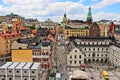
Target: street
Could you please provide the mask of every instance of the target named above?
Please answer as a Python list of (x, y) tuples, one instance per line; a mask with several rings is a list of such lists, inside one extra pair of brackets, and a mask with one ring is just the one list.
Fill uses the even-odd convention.
[(64, 46), (60, 46), (59, 48), (57, 45), (57, 51), (56, 49), (57, 57), (57, 63), (58, 73), (59, 71), (62, 75), (62, 76), (61, 80), (66, 80), (67, 79), (68, 80), (68, 75), (66, 69), (66, 56)]

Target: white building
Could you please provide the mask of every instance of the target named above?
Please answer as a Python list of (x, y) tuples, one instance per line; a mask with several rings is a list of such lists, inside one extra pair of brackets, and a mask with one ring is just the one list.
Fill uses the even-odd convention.
[(7, 75), (8, 79), (6, 80), (16, 80), (15, 77), (15, 66), (16, 68), (19, 63), (17, 62), (15, 62), (11, 64), (7, 69)]
[(109, 48), (110, 44), (111, 46), (112, 40), (110, 38), (106, 37), (81, 37), (77, 39), (73, 38), (75, 40), (71, 40), (67, 45), (67, 52), (68, 50), (67, 55), (67, 66), (70, 67), (70, 66), (72, 67), (76, 67), (80, 68), (80, 64), (84, 64), (99, 63), (104, 63), (108, 62)]
[(115, 43), (117, 44), (111, 45), (109, 50), (110, 50), (109, 58), (109, 62), (113, 67), (118, 68), (120, 69), (120, 44), (119, 44)]
[(68, 70), (73, 69), (79, 68), (82, 63), (84, 63), (84, 55), (82, 51), (78, 48), (71, 42), (67, 45), (68, 49), (67, 60), (67, 68)]
[(1, 66), (0, 67), (0, 80), (40, 80), (40, 76), (39, 78), (40, 74), (39, 71), (40, 73), (40, 63), (29, 63), (21, 62), (23, 63), (15, 62), (8, 62), (6, 63)]
[(7, 62), (7, 63), (1, 66), (0, 67), (0, 80), (7, 80), (8, 79), (7, 74), (7, 68), (13, 63), (11, 62)]

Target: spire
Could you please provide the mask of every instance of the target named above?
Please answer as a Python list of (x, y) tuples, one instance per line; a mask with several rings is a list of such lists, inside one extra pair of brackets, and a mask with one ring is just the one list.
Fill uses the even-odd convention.
[(62, 20), (63, 23), (67, 23), (67, 17), (66, 13), (64, 13), (63, 22)]
[(87, 18), (87, 22), (92, 22), (93, 18), (92, 20), (92, 16), (91, 7), (89, 7)]
[(66, 13), (64, 13), (64, 18), (66, 18)]

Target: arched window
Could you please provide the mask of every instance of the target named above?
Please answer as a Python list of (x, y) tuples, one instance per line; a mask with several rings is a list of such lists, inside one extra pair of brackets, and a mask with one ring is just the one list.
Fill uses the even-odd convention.
[(92, 57), (95, 57), (95, 53), (94, 54), (93, 52)]

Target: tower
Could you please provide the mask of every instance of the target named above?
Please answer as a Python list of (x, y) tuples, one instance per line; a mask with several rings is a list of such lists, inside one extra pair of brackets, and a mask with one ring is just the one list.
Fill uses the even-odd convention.
[(87, 21), (88, 23), (92, 23), (93, 20), (92, 17), (91, 7), (90, 6), (88, 12), (87, 17)]
[(66, 23), (67, 23), (67, 18), (66, 13), (64, 13), (63, 21), (61, 22)]

